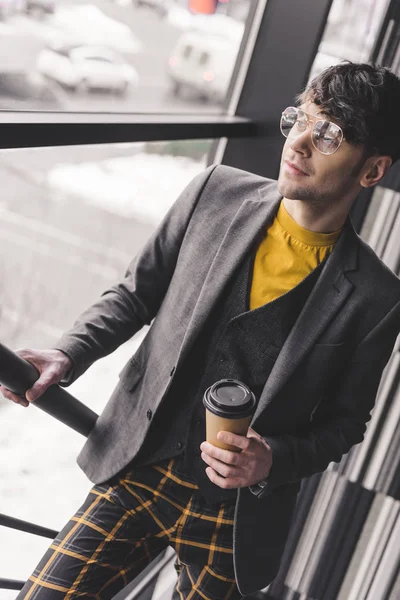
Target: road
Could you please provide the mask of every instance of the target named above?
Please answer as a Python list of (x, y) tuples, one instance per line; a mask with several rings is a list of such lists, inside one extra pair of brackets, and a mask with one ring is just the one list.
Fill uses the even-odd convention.
[[(182, 29), (161, 18), (149, 8), (137, 8), (130, 3), (121, 5), (109, 0), (98, 0), (90, 5), (84, 0), (66, 0), (63, 4), (63, 9), (79, 5), (94, 6), (101, 10), (103, 14), (128, 26), (143, 49), (135, 53), (124, 53), (125, 58), (139, 73), (139, 84), (137, 88), (129, 91), (123, 98), (107, 92), (92, 92), (82, 95), (57, 86), (57, 94), (61, 101), (61, 110), (73, 111), (164, 112), (199, 112), (216, 113), (221, 112), (221, 108), (209, 102), (205, 102), (187, 93), (183, 98), (176, 98), (171, 93), (171, 87), (166, 71), (167, 61)], [(56, 39), (60, 34), (55, 17), (51, 16), (40, 19), (21, 14), (10, 18), (6, 23), (0, 25), (0, 38), (9, 46), (14, 38), (12, 57), (4, 52), (0, 53), (0, 71), (10, 69), (10, 61), (14, 62), (20, 70), (33, 70), (38, 52), (52, 39)], [(15, 108), (10, 98), (8, 108)]]
[[(77, 314), (97, 298), (103, 290), (122, 275), (130, 259), (141, 248), (153, 229), (149, 224), (112, 214), (70, 195), (55, 194), (46, 184), (46, 177), (51, 168), (61, 163), (102, 163), (106, 158), (131, 156), (141, 148), (137, 145), (123, 145), (7, 151), (0, 152), (0, 174), (2, 182), (2, 195), (0, 201), (0, 326), (3, 342), (16, 347), (35, 345), (45, 346), (54, 342), (63, 329), (69, 327)], [(126, 54), (126, 58), (137, 70), (140, 76), (139, 89), (122, 99), (106, 93), (90, 93), (86, 97), (61, 89), (62, 109), (73, 111), (175, 111), (179, 112), (218, 111), (217, 107), (187, 99), (177, 99), (170, 95), (165, 63), (181, 31), (149, 10), (114, 3), (108, 0), (97, 0), (96, 6), (108, 16), (128, 25), (143, 48), (143, 52)], [(16, 48), (17, 57), (0, 53), (0, 73), (12, 59), (31, 70), (35, 56), (57, 30), (52, 24), (52, 17), (39, 21), (25, 15), (18, 15), (0, 25), (0, 38), (18, 38), (21, 42)], [(62, 6), (85, 4), (83, 0), (66, 0)], [(8, 109), (15, 108), (10, 97)]]

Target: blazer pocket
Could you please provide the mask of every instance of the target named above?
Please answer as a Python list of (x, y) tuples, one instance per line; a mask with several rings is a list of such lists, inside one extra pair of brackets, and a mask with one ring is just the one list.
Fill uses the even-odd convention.
[(331, 369), (336, 370), (341, 364), (345, 363), (351, 350), (351, 344), (347, 342), (341, 342), (343, 343), (323, 344), (315, 344), (313, 347), (309, 356), (309, 361), (314, 362), (318, 362), (319, 365), (324, 364), (329, 365), (331, 362)]
[(134, 359), (130, 359), (120, 373), (119, 378), (122, 385), (126, 391), (131, 392), (133, 391), (141, 379), (143, 375), (136, 362)]
[(316, 343), (312, 349), (323, 354), (326, 353), (338, 351), (346, 351), (348, 350), (350, 346), (349, 342), (343, 342), (339, 343), (334, 343), (330, 344), (330, 343), (326, 344)]
[(342, 341), (344, 342), (332, 343), (317, 343), (316, 342), (315, 347), (326, 348), (324, 347), (328, 348), (343, 347), (349, 345), (349, 342), (347, 341)]

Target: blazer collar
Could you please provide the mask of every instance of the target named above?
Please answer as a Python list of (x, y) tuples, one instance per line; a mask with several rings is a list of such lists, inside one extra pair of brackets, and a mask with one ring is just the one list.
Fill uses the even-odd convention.
[(183, 339), (178, 359), (180, 361), (187, 352), (199, 333), (218, 297), (222, 294), (225, 287), (242, 258), (257, 238), (265, 234), (268, 224), (272, 222), (278, 209), (282, 196), (278, 191), (276, 182), (271, 180), (261, 189), (259, 188), (248, 195), (241, 204), (232, 219), (218, 247), (198, 297)]

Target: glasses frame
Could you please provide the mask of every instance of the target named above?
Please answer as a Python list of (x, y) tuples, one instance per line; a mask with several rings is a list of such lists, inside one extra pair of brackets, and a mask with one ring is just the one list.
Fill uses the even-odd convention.
[[(282, 122), (284, 113), (289, 109), (293, 109), (297, 114), (300, 112), (304, 114), (307, 120), (305, 130), (299, 134), (304, 133), (309, 127), (311, 122), (313, 126), (311, 132), (311, 140), (314, 147), (317, 151), (326, 156), (331, 156), (338, 150), (345, 138), (342, 128), (338, 125), (327, 119), (322, 119), (297, 107), (289, 106), (282, 113), (280, 121), (280, 127), (282, 135), (286, 138), (289, 138), (290, 133), (296, 123), (292, 127), (287, 136), (282, 129)], [(317, 122), (326, 122), (331, 124), (338, 128), (341, 133), (341, 139), (337, 147), (334, 151), (329, 153), (321, 151), (314, 143), (313, 135), (312, 135)]]

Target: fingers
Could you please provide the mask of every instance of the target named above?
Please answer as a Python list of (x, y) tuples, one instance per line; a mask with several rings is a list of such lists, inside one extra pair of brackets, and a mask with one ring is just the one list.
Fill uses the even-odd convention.
[(49, 386), (53, 384), (55, 378), (53, 374), (49, 373), (48, 374), (41, 376), (34, 384), (30, 389), (26, 391), (25, 397), (20, 396), (9, 390), (3, 386), (0, 386), (0, 391), (5, 398), (23, 406), (29, 406), (29, 403), (34, 401), (38, 398), (46, 391)]
[(206, 473), (211, 482), (223, 489), (235, 489), (241, 487), (240, 480), (233, 478), (226, 478), (222, 476), (211, 467), (207, 467)]
[(50, 372), (49, 372), (39, 378), (30, 389), (26, 391), (25, 397), (20, 396), (11, 391), (3, 386), (0, 385), (0, 392), (5, 398), (23, 406), (28, 407), (30, 402), (33, 402), (43, 394), (48, 388), (48, 387), (54, 383), (54, 379), (58, 379)]
[(15, 403), (25, 407), (29, 406), (29, 403), (27, 399), (17, 395), (12, 392), (3, 386), (0, 385), (0, 392), (5, 398), (14, 402)]
[(230, 445), (235, 446), (243, 450), (248, 450), (250, 446), (251, 442), (250, 438), (240, 435), (225, 431), (220, 431), (217, 435), (218, 440), (226, 444)]
[(30, 401), (28, 402), (33, 402), (43, 394), (52, 383), (54, 383), (55, 377), (50, 372), (46, 372), (46, 374), (41, 376), (34, 384), (31, 389), (26, 391), (26, 398)]
[(34, 402), (52, 385), (60, 382), (64, 376), (72, 366), (72, 361), (66, 354), (56, 349), (42, 350), (28, 349), (24, 348), (16, 351), (17, 354), (32, 364), (37, 370), (40, 377), (36, 380), (31, 389), (26, 391), (26, 399), (30, 402)]
[(200, 449), (209, 456), (210, 456), (226, 464), (235, 465), (239, 465), (242, 463), (242, 459), (239, 453), (219, 448), (207, 442), (203, 442), (200, 446)]
[(26, 391), (25, 397), (20, 396), (0, 385), (0, 392), (5, 398), (25, 407), (29, 406), (29, 403), (36, 400), (52, 385), (61, 381), (69, 369), (73, 367), (72, 359), (62, 351), (54, 349), (44, 350), (39, 350), (23, 348), (16, 351), (19, 356), (32, 364), (38, 371), (39, 377), (30, 389)]
[(202, 452), (201, 457), (206, 463), (214, 469), (214, 470), (225, 478), (234, 478), (237, 474), (237, 468), (236, 468), (218, 460), (210, 456), (204, 452)]

